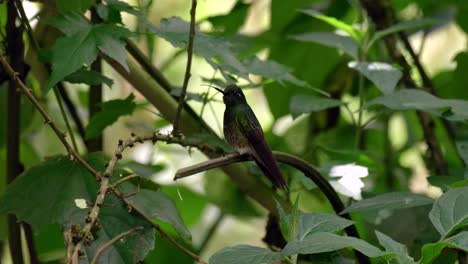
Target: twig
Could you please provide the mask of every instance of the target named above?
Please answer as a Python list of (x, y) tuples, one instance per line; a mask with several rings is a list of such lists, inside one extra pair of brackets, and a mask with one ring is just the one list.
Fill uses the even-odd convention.
[(57, 84), (57, 89), (60, 95), (60, 96), (63, 100), (63, 102), (67, 109), (74, 123), (75, 123), (76, 129), (81, 138), (84, 139), (85, 137), (85, 131), (84, 126), (82, 120), (81, 120), (75, 105), (73, 103), (62, 81)]
[(139, 176), (136, 174), (131, 174), (133, 175), (129, 175), (119, 180), (113, 184), (112, 183), (111, 188), (116, 188), (123, 183), (130, 180), (134, 178), (138, 178)]
[(108, 241), (102, 246), (98, 249), (91, 263), (93, 264), (97, 264), (100, 256), (101, 256), (101, 254), (115, 243), (121, 239), (134, 233), (138, 231), (141, 231), (145, 229), (141, 226), (136, 226), (138, 227), (133, 228), (118, 235), (112, 239)]
[(180, 134), (179, 127), (179, 121), (182, 109), (184, 105), (185, 97), (188, 84), (189, 80), (191, 76), (191, 68), (193, 52), (193, 45), (195, 33), (195, 20), (196, 12), (197, 0), (192, 0), (192, 5), (190, 13), (191, 17), (190, 25), (190, 29), (188, 45), (188, 51), (186, 68), (185, 75), (181, 92), (178, 103), (176, 114), (173, 125), (173, 134), (176, 135)]
[(201, 243), (199, 249), (198, 247), (198, 252), (200, 252), (200, 254), (204, 251), (209, 242), (215, 233), (219, 226), (223, 220), (225, 216), (226, 215), (222, 212), (220, 212), (213, 224), (211, 226), (206, 233)]
[(60, 131), (56, 124), (53, 122), (48, 114), (45, 110), (40, 104), (31, 92), (29, 88), (24, 85), (24, 84), (18, 76), (18, 75), (11, 67), (2, 55), (0, 55), (0, 63), (4, 68), (11, 79), (17, 84), (20, 89), (28, 98), (42, 116), (46, 124), (50, 126), (64, 146), (69, 154), (75, 159), (87, 170), (94, 175), (99, 175), (99, 173), (95, 170), (77, 153), (73, 149), (67, 141), (66, 141), (64, 133)]

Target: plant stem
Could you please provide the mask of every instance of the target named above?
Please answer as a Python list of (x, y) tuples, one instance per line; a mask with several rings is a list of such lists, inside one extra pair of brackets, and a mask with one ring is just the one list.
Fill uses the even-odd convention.
[(186, 69), (183, 84), (178, 103), (178, 105), (173, 125), (173, 134), (176, 135), (180, 134), (179, 127), (179, 121), (183, 106), (184, 106), (186, 92), (188, 85), (189, 80), (191, 76), (191, 68), (193, 52), (193, 45), (195, 34), (195, 20), (196, 12), (197, 0), (192, 0), (192, 5), (190, 13), (191, 17), (189, 38), (188, 45), (188, 51)]
[[(7, 184), (11, 184), (21, 172), (23, 166), (20, 162), (20, 137), (21, 99), (17, 84), (14, 80), (10, 80), (8, 87), (6, 134), (7, 138), (6, 143), (7, 150), (6, 165), (7, 176), (6, 177)], [(17, 13), (14, 1), (7, 1), (7, 8), (6, 35), (6, 53), (8, 54), (11, 65), (18, 73), (17, 78), (25, 79), (26, 71), (23, 57), (24, 47), (22, 36), (23, 32), (21, 27), (16, 27)], [(11, 257), (13, 264), (21, 264), (24, 260), (22, 252), (21, 233), (21, 227), (15, 215), (8, 214), (8, 239)]]
[(210, 227), (206, 233), (205, 236), (202, 241), (198, 250), (199, 254), (201, 254), (206, 248), (209, 242), (215, 233), (215, 231), (216, 231), (223, 220), (225, 216), (223, 212), (220, 212), (220, 213), (217, 217), (214, 222)]

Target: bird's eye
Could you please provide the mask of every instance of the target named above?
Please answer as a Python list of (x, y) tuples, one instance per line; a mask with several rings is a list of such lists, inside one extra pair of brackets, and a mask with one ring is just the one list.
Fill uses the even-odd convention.
[(237, 92), (236, 95), (237, 97), (241, 98), (242, 96), (240, 92)]

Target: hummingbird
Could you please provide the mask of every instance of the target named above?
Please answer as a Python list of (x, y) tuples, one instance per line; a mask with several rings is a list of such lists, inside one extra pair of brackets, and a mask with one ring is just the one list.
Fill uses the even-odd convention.
[(256, 116), (247, 102), (244, 94), (239, 86), (232, 84), (226, 87), (224, 91), (216, 87), (212, 87), (223, 94), (223, 101), (225, 105), (223, 128), (224, 137), (229, 144), (240, 154), (250, 154), (254, 159), (257, 165), (268, 179), (272, 182), (273, 186), (287, 190), (287, 184), (283, 177), (278, 164), (269, 146), (266, 141), (262, 128)]

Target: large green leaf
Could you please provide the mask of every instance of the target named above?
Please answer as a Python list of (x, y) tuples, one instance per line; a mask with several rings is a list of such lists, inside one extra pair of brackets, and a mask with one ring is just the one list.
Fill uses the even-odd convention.
[[(131, 194), (136, 193), (128, 198), (128, 199), (134, 207), (138, 209), (148, 216), (169, 224), (174, 227), (174, 228), (183, 239), (190, 241), (191, 237), (190, 231), (186, 227), (173, 200), (161, 191), (157, 185), (151, 181), (146, 179), (140, 179), (140, 182), (136, 184), (123, 184), (121, 188), (125, 194)], [(138, 185), (144, 189), (138, 190)]]
[(245, 263), (254, 264), (263, 264), (270, 263), (281, 258), (281, 253), (272, 251), (267, 249), (248, 245), (236, 245), (236, 246), (224, 248), (213, 255), (209, 260), (209, 264), (247, 264)]
[(441, 197), (436, 200), (431, 211), (429, 215), (431, 221), (440, 234), (444, 237), (448, 237), (455, 231), (468, 225), (468, 206), (466, 206), (468, 203), (468, 187), (463, 187), (450, 190), (442, 195)]
[(309, 33), (305, 33), (291, 36), (292, 39), (303, 41), (313, 42), (321, 44), (326, 46), (338, 48), (340, 50), (351, 56), (352, 58), (357, 59), (358, 57), (358, 50), (359, 48), (357, 42), (352, 38), (348, 36), (345, 36), (330, 32), (311, 32)]
[[(297, 86), (306, 87), (313, 90), (306, 82), (299, 79), (290, 73), (293, 71), (289, 68), (272, 60), (267, 61), (261, 60), (256, 57), (251, 57), (243, 60), (242, 62), (246, 67), (250, 73), (262, 76), (266, 78), (278, 81), (281, 85), (286, 86), (285, 81)], [(314, 88), (315, 91), (323, 93), (321, 90)]]
[(327, 232), (334, 233), (340, 231), (349, 226), (353, 224), (353, 222), (349, 220), (342, 218), (332, 214), (318, 213), (301, 213), (298, 220), (297, 240), (306, 240), (315, 233), (323, 232)]
[(118, 99), (105, 102), (100, 104), (100, 111), (93, 116), (90, 121), (86, 129), (86, 135), (85, 133), (87, 139), (93, 138), (99, 136), (106, 127), (112, 124), (118, 120), (121, 116), (128, 115), (132, 114), (136, 107), (136, 103), (134, 101), (135, 97), (131, 94), (125, 99)]
[(99, 51), (101, 51), (121, 64), (123, 67), (128, 68), (125, 59), (126, 55), (125, 50), (125, 45), (123, 38), (130, 36), (131, 32), (124, 28), (111, 24), (102, 24), (92, 25), (83, 17), (75, 13), (62, 15), (50, 20), (49, 22), (66, 34), (57, 40), (52, 49), (52, 73), (46, 87), (46, 91), (50, 89), (58, 82), (79, 69), (84, 65), (90, 65), (96, 58)]
[(317, 112), (326, 109), (339, 106), (344, 104), (342, 101), (334, 99), (324, 98), (317, 97), (309, 95), (296, 95), (291, 99), (290, 108), (291, 113), (294, 118), (304, 113)]
[[(67, 229), (74, 225), (78, 227), (84, 225), (88, 210), (77, 207), (75, 203), (75, 199), (83, 199), (90, 202), (95, 200), (99, 186), (94, 177), (76, 161), (71, 160), (67, 157), (60, 156), (51, 158), (46, 161), (32, 167), (27, 170), (10, 185), (0, 201), (0, 214), (9, 213), (15, 214), (19, 220), (24, 221), (32, 225), (34, 229), (40, 229), (47, 224), (56, 223)], [(135, 259), (141, 260), (154, 245), (154, 232), (149, 223), (132, 214), (128, 213), (127, 208), (120, 203), (115, 204), (117, 198), (107, 195), (104, 204), (113, 204), (117, 206), (102, 207), (99, 217), (100, 229), (92, 235), (97, 239), (86, 248), (88, 261), (92, 259), (94, 252), (110, 239), (136, 226), (144, 227), (142, 231), (138, 232), (122, 241), (114, 244), (102, 257), (113, 261), (111, 263), (128, 263)], [(87, 162), (96, 169), (101, 169), (105, 167), (106, 160), (98, 154), (93, 154), (86, 158)]]
[(108, 78), (101, 74), (95, 71), (82, 69), (69, 75), (65, 78), (65, 81), (72, 83), (82, 83), (90, 85), (95, 85), (103, 83), (110, 87), (112, 86), (113, 82), (113, 80)]
[(462, 250), (468, 252), (468, 231), (463, 231), (451, 237), (441, 241), (434, 243), (429, 243), (424, 245), (422, 249), (422, 256), (419, 262), (421, 264), (428, 264), (433, 262), (442, 252), (446, 248), (453, 248)]
[(122, 203), (118, 203), (116, 207), (102, 207), (100, 211), (99, 220), (101, 227), (94, 236), (96, 239), (90, 245), (85, 248), (88, 261), (90, 262), (96, 253), (105, 243), (122, 233), (136, 227), (143, 227), (143, 230), (137, 231), (115, 243), (102, 254), (99, 259), (99, 263), (117, 263), (122, 264), (136, 262), (144, 259), (148, 252), (154, 248), (154, 243), (155, 237), (153, 228), (149, 223), (140, 218), (133, 215), (129, 214), (128, 210)]
[(432, 199), (426, 196), (418, 194), (406, 192), (393, 192), (391, 193), (387, 193), (370, 198), (355, 202), (345, 209), (342, 213), (359, 212), (376, 210), (385, 209), (399, 209), (408, 208), (425, 205), (433, 203)]
[(391, 253), (396, 253), (395, 257), (398, 264), (414, 264), (416, 263), (413, 258), (408, 255), (408, 251), (405, 245), (402, 244), (395, 241), (390, 237), (376, 230), (376, 232), (375, 232), (380, 244), (384, 247), (386, 252)]
[(387, 255), (390, 256), (394, 254), (390, 253), (384, 252), (363, 240), (358, 239), (354, 237), (349, 237), (341, 236), (330, 233), (315, 233), (307, 237), (307, 239), (301, 241), (297, 240), (289, 242), (282, 251), (282, 255), (287, 256), (298, 254), (312, 254), (335, 251), (341, 249), (351, 247), (367, 256), (372, 257), (383, 257)]
[(422, 19), (418, 20), (414, 20), (401, 22), (397, 24), (391, 26), (383, 30), (378, 31), (374, 34), (369, 42), (368, 47), (370, 47), (378, 40), (383, 38), (388, 35), (407, 30), (421, 28), (431, 26), (437, 23), (437, 20), (431, 19)]
[[(49, 223), (67, 224), (85, 214), (86, 213), (75, 205), (74, 199), (84, 199), (92, 202), (95, 198), (95, 194), (99, 187), (94, 177), (77, 162), (71, 160), (67, 157), (60, 156), (51, 158), (28, 169), (10, 185), (3, 196), (0, 201), (0, 214), (9, 213), (13, 213), (17, 216), (19, 220), (24, 221), (30, 224), (35, 228), (39, 228)], [(103, 168), (105, 162), (99, 157), (94, 155), (86, 160), (94, 167), (99, 168)]]
[(361, 62), (353, 61), (348, 64), (349, 67), (354, 69), (358, 71), (372, 81), (381, 92), (386, 95), (391, 94), (394, 90), (396, 86), (402, 75), (401, 71), (395, 68), (391, 65), (386, 63), (380, 62)]
[(441, 99), (421, 90), (411, 89), (402, 89), (404, 90), (399, 90), (393, 93), (378, 97), (365, 104), (363, 107), (365, 109), (373, 105), (383, 105), (391, 109), (398, 110), (417, 110), (426, 111), (443, 117), (449, 120), (458, 121), (463, 121), (468, 119), (468, 101), (464, 100), (450, 99)]
[[(213, 36), (200, 32), (199, 28), (196, 27), (194, 39), (194, 52), (204, 58), (211, 65), (216, 68), (218, 64), (214, 61), (218, 59), (223, 71), (224, 70), (233, 73), (245, 79), (248, 79), (248, 71), (242, 63), (238, 60), (231, 44), (221, 37)], [(188, 40), (190, 24), (178, 17), (174, 17), (167, 19), (162, 19), (159, 28), (151, 24), (148, 24), (149, 29), (172, 44), (175, 47), (182, 48), (188, 46)]]

